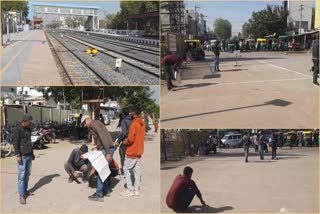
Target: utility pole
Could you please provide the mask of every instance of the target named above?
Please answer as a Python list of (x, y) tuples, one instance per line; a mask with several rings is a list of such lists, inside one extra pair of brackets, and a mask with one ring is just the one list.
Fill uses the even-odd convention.
[(299, 34), (301, 34), (301, 28), (302, 16), (302, 12), (304, 9), (304, 5), (302, 4), (300, 4), (300, 9), (299, 7), (300, 14), (299, 27)]
[(195, 37), (197, 37), (198, 31), (198, 17), (196, 11), (197, 9), (201, 9), (200, 8), (199, 6), (195, 6), (195, 22), (196, 32), (195, 30), (196, 34), (195, 32)]

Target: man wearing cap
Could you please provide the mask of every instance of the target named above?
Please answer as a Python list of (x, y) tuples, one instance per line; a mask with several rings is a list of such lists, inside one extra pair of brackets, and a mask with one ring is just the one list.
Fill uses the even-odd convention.
[[(81, 122), (84, 126), (88, 128), (89, 133), (88, 137), (90, 142), (91, 141), (93, 136), (93, 138), (96, 149), (102, 151), (106, 158), (109, 163), (109, 165), (112, 160), (112, 158), (114, 151), (114, 144), (111, 135), (105, 126), (98, 120), (93, 120), (88, 116), (87, 115), (82, 117)], [(91, 196), (89, 196), (89, 200), (102, 202), (103, 200), (104, 195), (109, 196), (107, 193), (108, 191), (108, 181), (107, 179), (103, 182), (100, 177), (97, 180), (97, 186), (96, 193), (95, 193)]]
[(35, 156), (33, 150), (31, 139), (31, 132), (30, 128), (32, 119), (31, 115), (25, 114), (22, 119), (22, 122), (16, 126), (13, 130), (12, 136), (12, 140), (14, 147), (18, 165), (18, 188), (19, 198), (20, 204), (26, 204), (26, 198), (34, 194), (28, 190), (28, 185), (29, 177), (31, 173), (32, 160), (34, 160)]

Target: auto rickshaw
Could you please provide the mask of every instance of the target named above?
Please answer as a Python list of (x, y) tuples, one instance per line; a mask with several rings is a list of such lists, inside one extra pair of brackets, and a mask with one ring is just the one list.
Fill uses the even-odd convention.
[(256, 50), (265, 50), (266, 48), (266, 44), (267, 42), (265, 38), (258, 38), (256, 42)]
[(68, 117), (68, 123), (71, 125), (76, 125), (77, 121), (77, 120), (80, 116), (80, 114), (69, 114)]
[(289, 37), (284, 35), (283, 36), (279, 36), (278, 38), (279, 40), (278, 49), (282, 51), (287, 51), (288, 49), (288, 41)]
[(292, 139), (294, 142), (292, 142), (293, 147), (294, 146), (297, 146), (298, 144), (297, 133), (294, 131), (291, 131), (284, 133), (286, 143), (284, 144), (289, 145), (290, 145)]
[(187, 52), (187, 57), (191, 54), (193, 60), (201, 60), (205, 58), (205, 53), (203, 49), (201, 48), (200, 44), (200, 40), (184, 40), (186, 52)]
[(298, 135), (302, 135), (303, 137), (303, 145), (307, 145), (305, 146), (311, 145), (312, 141), (312, 131), (298, 131), (297, 133)]
[(227, 51), (230, 52), (231, 52), (235, 50), (235, 41), (231, 40), (227, 40)]
[(248, 51), (255, 51), (255, 44), (256, 44), (254, 39), (246, 39), (245, 42), (245, 50)]

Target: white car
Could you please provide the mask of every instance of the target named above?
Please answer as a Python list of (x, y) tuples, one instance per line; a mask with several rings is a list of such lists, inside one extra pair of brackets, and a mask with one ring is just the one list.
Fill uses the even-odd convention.
[(237, 134), (231, 133), (232, 134), (228, 134), (224, 135), (224, 136), (221, 140), (225, 146), (227, 148), (231, 148), (229, 147), (236, 148), (241, 147), (240, 142), (240, 141), (242, 137), (242, 135), (241, 134)]

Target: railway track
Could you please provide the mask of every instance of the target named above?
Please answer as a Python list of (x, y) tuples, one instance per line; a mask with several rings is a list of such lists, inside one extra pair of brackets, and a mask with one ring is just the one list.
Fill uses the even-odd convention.
[[(88, 43), (113, 52), (128, 58), (135, 59), (133, 60), (138, 61), (141, 63), (147, 64), (156, 68), (159, 68), (159, 52), (157, 55), (154, 51), (148, 52), (148, 50), (145, 51), (144, 49), (135, 47), (134, 49), (131, 44), (126, 46), (122, 44), (123, 45), (118, 45), (117, 43), (113, 43), (113, 44), (107, 42), (103, 39), (98, 39), (95, 37), (93, 37), (85, 35), (80, 35), (67, 33), (66, 35), (68, 35), (79, 40), (83, 41)], [(154, 54), (149, 54), (152, 52)]]
[[(49, 34), (56, 40), (60, 42), (64, 47), (66, 49), (74, 55), (84, 64), (91, 69), (99, 78), (103, 80), (105, 84), (116, 85), (149, 85), (158, 84), (159, 80), (159, 68), (152, 66), (147, 63), (142, 62), (125, 56), (117, 53), (115, 51), (98, 46), (89, 42), (85, 38), (84, 40), (80, 38), (66, 34), (61, 34), (61, 32), (50, 32)], [(99, 52), (96, 57), (92, 57), (84, 52), (88, 48), (97, 48)], [(115, 63), (115, 59), (119, 58), (123, 59), (122, 60), (122, 66), (119, 72), (115, 71), (114, 67)]]
[(50, 34), (46, 33), (46, 35), (55, 54), (56, 55), (60, 65), (61, 65), (67, 80), (67, 85), (100, 85), (107, 84), (103, 79), (96, 74), (94, 70), (86, 65), (80, 58), (75, 55), (66, 47)]

